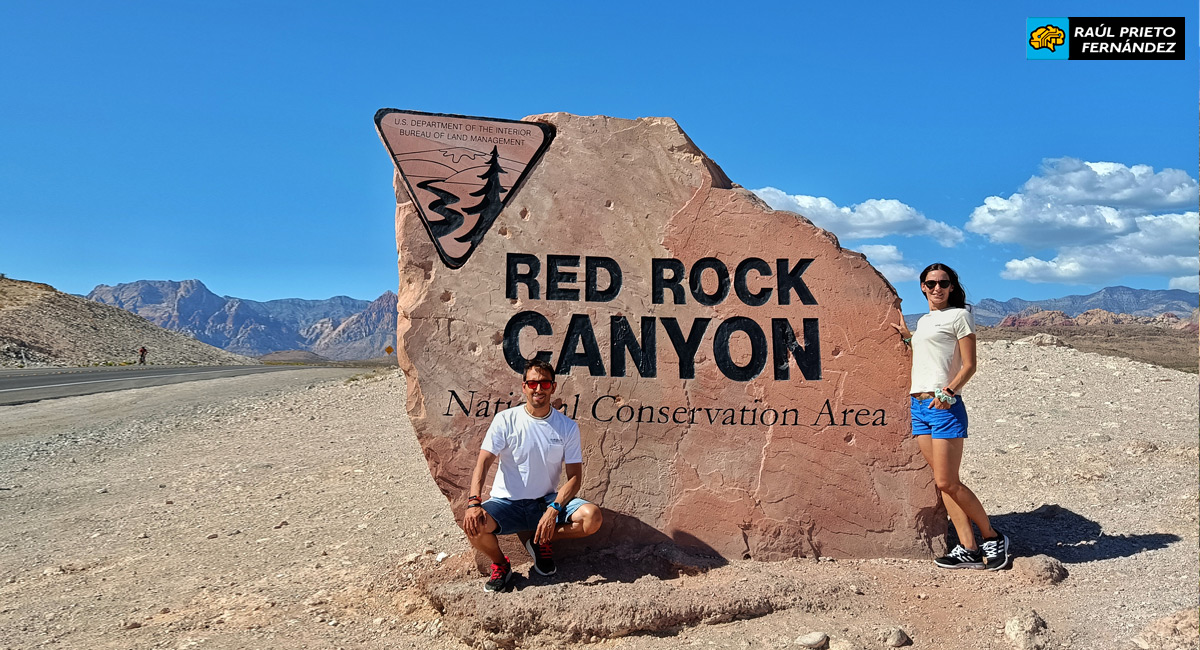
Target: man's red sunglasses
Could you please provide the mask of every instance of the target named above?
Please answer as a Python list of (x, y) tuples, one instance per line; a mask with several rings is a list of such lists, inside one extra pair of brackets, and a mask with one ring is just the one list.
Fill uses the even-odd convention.
[(535, 390), (539, 388), (542, 390), (549, 390), (553, 388), (556, 382), (552, 381), (549, 381), (525, 380), (524, 385), (531, 390)]

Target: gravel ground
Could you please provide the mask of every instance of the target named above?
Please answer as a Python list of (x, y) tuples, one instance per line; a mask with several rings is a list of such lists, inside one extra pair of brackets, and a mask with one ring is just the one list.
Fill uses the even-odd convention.
[(307, 369), (0, 407), (0, 648), (428, 648), (592, 645), (605, 648), (802, 647), (823, 632), (831, 650), (883, 648), (908, 636), (914, 648), (1195, 648), (1198, 594), (1198, 385), (1196, 375), (1060, 348), (987, 342), (980, 344), (980, 372), (965, 392), (972, 423), (963, 474), (1020, 555), (1009, 572), (944, 571), (925, 561), (795, 559), (779, 563), (715, 562), (666, 548), (614, 549), (562, 566), (554, 579), (528, 577), (527, 558), (514, 558), (521, 576), (510, 594), (483, 594), (470, 550), (431, 478), (404, 411), (405, 382), (398, 370), (356, 375), (353, 369)]

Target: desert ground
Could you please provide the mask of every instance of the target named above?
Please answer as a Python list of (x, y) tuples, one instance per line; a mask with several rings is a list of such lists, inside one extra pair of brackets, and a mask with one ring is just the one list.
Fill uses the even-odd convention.
[(697, 557), (670, 547), (608, 549), (562, 561), (557, 577), (529, 576), (529, 558), (514, 558), (517, 584), (510, 593), (484, 594), (472, 553), (429, 473), (404, 409), (406, 380), (398, 370), (307, 369), (0, 407), (0, 648), (487, 648), (513, 647), (682, 648), (955, 648), (1196, 648), (1199, 593), (1198, 376), (1122, 358), (1004, 341), (980, 343), (980, 371), (965, 392), (972, 425), (962, 474), (1014, 545), (1014, 567), (999, 572), (942, 570), (928, 560), (799, 558), (773, 563)]

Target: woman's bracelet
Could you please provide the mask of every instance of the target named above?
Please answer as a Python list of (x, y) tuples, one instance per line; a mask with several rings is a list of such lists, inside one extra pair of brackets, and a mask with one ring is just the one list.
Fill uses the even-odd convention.
[(934, 397), (939, 400), (952, 406), (957, 402), (957, 398), (952, 394), (948, 394), (941, 389), (936, 389), (934, 392)]

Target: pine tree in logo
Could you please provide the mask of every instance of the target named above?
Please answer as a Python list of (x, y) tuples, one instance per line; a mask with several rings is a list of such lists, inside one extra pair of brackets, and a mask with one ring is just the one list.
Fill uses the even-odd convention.
[(479, 215), (478, 221), (470, 231), (455, 240), (472, 244), (472, 249), (489, 229), (503, 207), (502, 195), (508, 190), (501, 185), (499, 175), (508, 173), (499, 165), (497, 148), (493, 147), (486, 170), (478, 177), (485, 180), (485, 184), (478, 190), (468, 195), (475, 197), (482, 197), (479, 203), (474, 206), (463, 209), (463, 213), (470, 215)]

